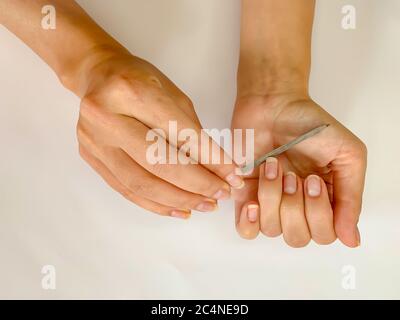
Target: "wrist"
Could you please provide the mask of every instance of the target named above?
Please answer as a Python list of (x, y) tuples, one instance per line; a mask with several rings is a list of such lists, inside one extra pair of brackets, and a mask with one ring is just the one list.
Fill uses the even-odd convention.
[(241, 55), (239, 63), (237, 78), (237, 93), (238, 97), (249, 96), (263, 96), (289, 94), (308, 95), (309, 67), (308, 63), (294, 63), (290, 61), (285, 61), (278, 58), (250, 56)]
[(62, 1), (57, 1), (57, 6), (60, 7), (57, 11), (58, 18), (57, 23), (57, 33), (53, 34), (48, 46), (51, 50), (46, 50), (44, 59), (53, 68), (63, 85), (68, 89), (80, 96), (81, 90), (85, 85), (87, 76), (95, 65), (112, 56), (123, 53), (127, 54), (128, 51), (88, 16), (76, 2)]
[(57, 74), (63, 86), (70, 90), (81, 97), (85, 93), (91, 78), (92, 71), (95, 67), (108, 60), (120, 56), (127, 56), (131, 54), (127, 50), (117, 43), (115, 44), (103, 44), (99, 43), (93, 45), (75, 59), (61, 65)]

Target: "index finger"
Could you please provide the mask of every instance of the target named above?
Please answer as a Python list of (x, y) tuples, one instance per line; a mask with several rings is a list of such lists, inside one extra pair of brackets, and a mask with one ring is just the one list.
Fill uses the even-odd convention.
[[(242, 188), (244, 185), (244, 181), (239, 173), (238, 167), (231, 158), (203, 129), (197, 120), (190, 117), (187, 113), (183, 112), (176, 102), (180, 98), (166, 94), (163, 89), (151, 87), (140, 90), (140, 100), (133, 92), (122, 97), (126, 101), (121, 101), (127, 114), (135, 118), (151, 129), (161, 129), (165, 134), (167, 142), (179, 149), (190, 146), (190, 157), (216, 175), (228, 183), (232, 188)], [(187, 140), (193, 137), (189, 144)]]

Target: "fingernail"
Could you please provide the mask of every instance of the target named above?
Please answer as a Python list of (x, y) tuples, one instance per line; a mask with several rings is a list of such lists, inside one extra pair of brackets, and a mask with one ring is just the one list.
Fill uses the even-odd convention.
[(230, 198), (230, 191), (226, 189), (219, 189), (213, 196), (214, 199), (219, 200), (226, 200)]
[(314, 175), (310, 175), (307, 179), (307, 191), (309, 196), (312, 197), (317, 197), (320, 195), (321, 191), (321, 184), (320, 179), (318, 176)]
[(294, 172), (289, 172), (285, 175), (284, 180), (284, 186), (283, 188), (285, 193), (288, 194), (292, 194), (296, 193), (297, 189), (297, 178)]
[(206, 200), (198, 204), (195, 209), (199, 211), (206, 212), (208, 212), (216, 210), (218, 206), (217, 207), (217, 203), (214, 200), (210, 199), (211, 200)]
[(251, 222), (256, 222), (258, 217), (258, 205), (254, 204), (251, 204), (247, 206), (247, 212), (248, 220)]
[(358, 228), (359, 227), (356, 227), (356, 231), (357, 241), (358, 246), (362, 245), (361, 244), (361, 239), (360, 232)]
[(273, 157), (270, 157), (266, 159), (265, 166), (265, 177), (269, 180), (273, 180), (277, 178), (278, 174), (278, 161), (277, 159)]
[(245, 184), (243, 179), (238, 175), (237, 175), (234, 173), (230, 173), (225, 179), (232, 187), (236, 189), (240, 189), (244, 187)]
[(191, 214), (190, 211), (186, 211), (177, 209), (176, 210), (172, 210), (170, 213), (170, 216), (173, 217), (182, 219), (186, 219), (190, 218)]

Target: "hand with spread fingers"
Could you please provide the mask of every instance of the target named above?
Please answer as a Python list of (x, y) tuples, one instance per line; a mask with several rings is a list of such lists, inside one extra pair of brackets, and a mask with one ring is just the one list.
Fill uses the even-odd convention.
[(314, 1), (268, 0), (242, 0), (241, 48), (238, 75), (238, 94), (232, 121), (232, 128), (253, 128), (255, 135), (255, 159), (322, 124), (330, 124), (327, 128), (316, 135), (302, 142), (275, 158), (269, 158), (246, 179), (245, 189), (235, 192), (236, 227), (239, 234), (245, 239), (253, 239), (261, 232), (271, 238), (281, 234), (289, 246), (304, 247), (312, 239), (319, 244), (330, 244), (338, 238), (349, 247), (360, 246), (360, 234), (357, 226), (362, 203), (367, 153), (365, 144), (310, 98), (308, 91), (311, 33), (314, 9)]

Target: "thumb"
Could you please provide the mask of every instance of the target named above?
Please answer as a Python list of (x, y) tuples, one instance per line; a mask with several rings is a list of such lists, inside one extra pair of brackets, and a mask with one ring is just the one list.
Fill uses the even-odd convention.
[(333, 203), (335, 232), (342, 243), (350, 247), (357, 247), (361, 244), (360, 234), (357, 226), (362, 205), (362, 196), (364, 187), (365, 175), (367, 160), (367, 151), (365, 145), (361, 143), (357, 148), (346, 155), (340, 157), (333, 162), (333, 191), (334, 201)]

